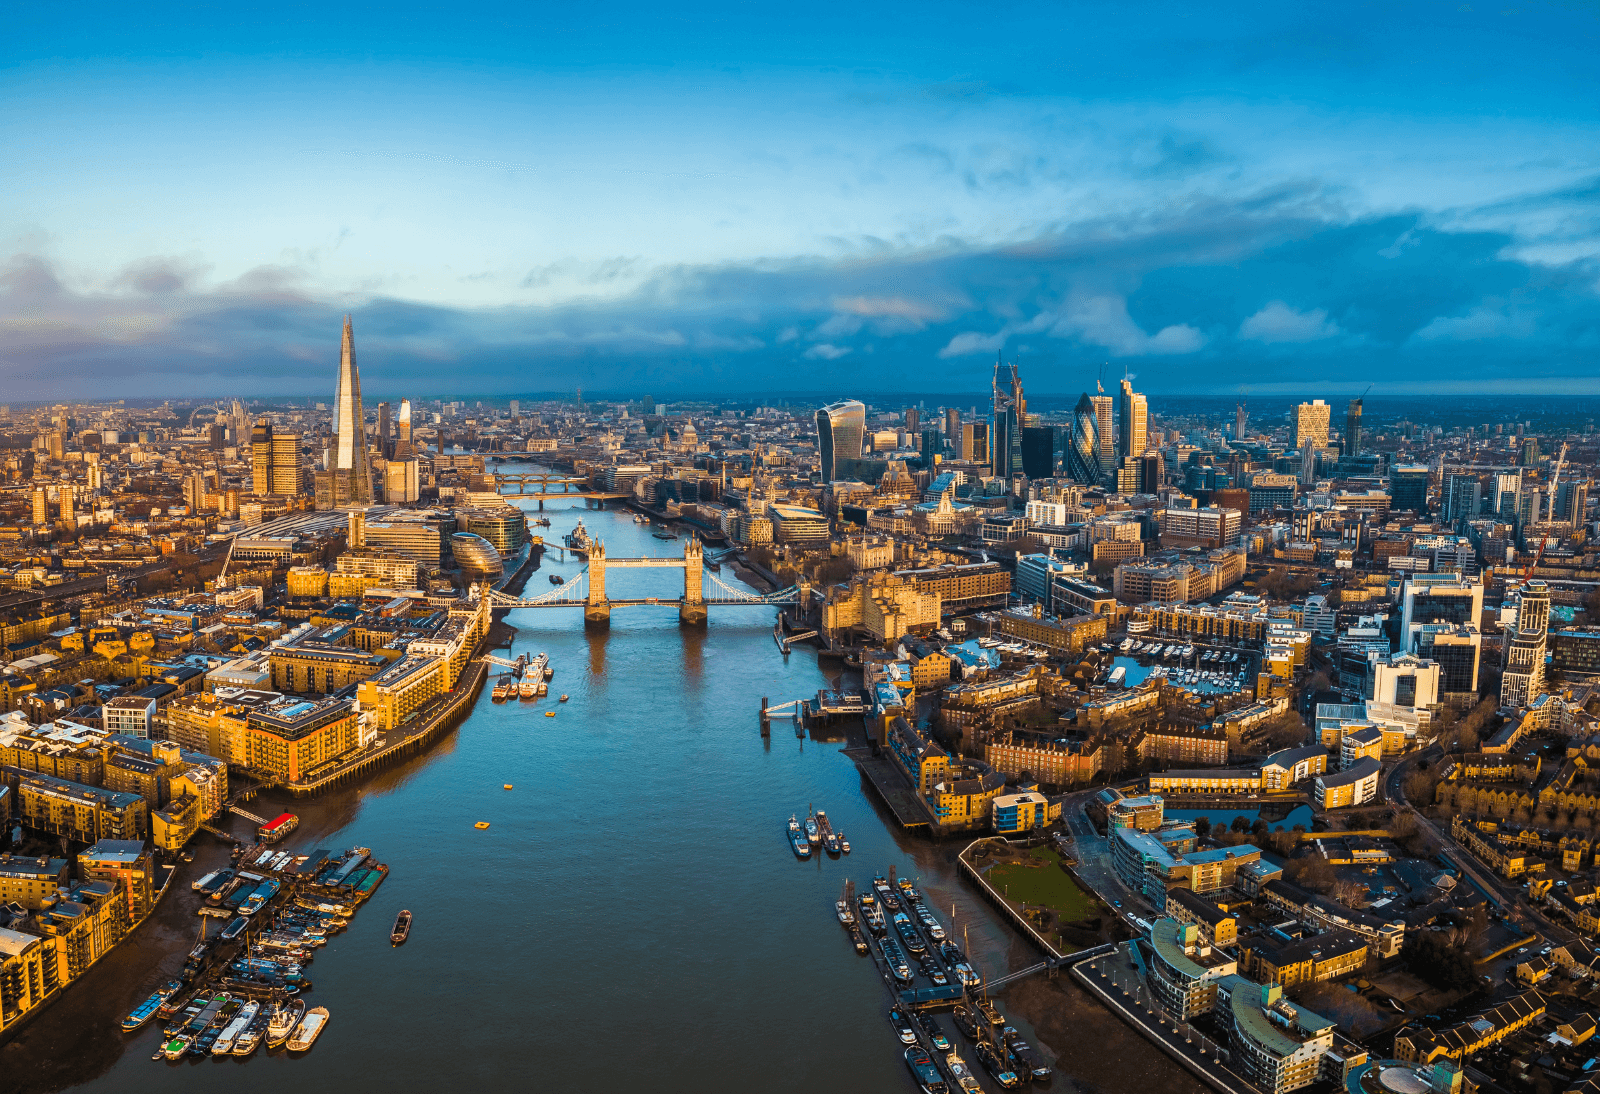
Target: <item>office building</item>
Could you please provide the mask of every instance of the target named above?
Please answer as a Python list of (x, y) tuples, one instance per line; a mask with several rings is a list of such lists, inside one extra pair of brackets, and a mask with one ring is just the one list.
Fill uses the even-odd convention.
[(1095, 404), (1086, 392), (1081, 397), (1075, 409), (1072, 429), (1066, 456), (1066, 475), (1084, 485), (1099, 483), (1101, 477), (1100, 454), (1101, 449), (1099, 416)]
[(1120, 387), (1120, 433), (1117, 439), (1116, 455), (1121, 458), (1142, 456), (1148, 446), (1147, 441), (1148, 410), (1146, 397), (1134, 391), (1130, 380), (1122, 379)]
[(1022, 471), (1022, 431), (1026, 417), (1026, 402), (1016, 364), (1006, 365), (998, 357), (993, 378), (991, 431), (991, 469), (993, 475), (1009, 481), (1014, 472)]
[(1329, 441), (1330, 407), (1322, 400), (1318, 399), (1310, 403), (1302, 403), (1295, 408), (1291, 441), (1291, 448), (1302, 449), (1308, 441), (1318, 448), (1327, 447)]
[(346, 315), (342, 333), (340, 363), (336, 390), (334, 418), (334, 448), (326, 470), (316, 473), (316, 504), (319, 509), (338, 508), (349, 505), (371, 505), (374, 500), (372, 476), (368, 455), (359, 371), (355, 356), (351, 318)]
[(1053, 477), (1055, 471), (1055, 429), (1047, 427), (1024, 426), (1022, 430), (1022, 472), (1030, 479)]
[(988, 440), (989, 432), (988, 423), (983, 421), (961, 423), (960, 432), (960, 443), (957, 451), (960, 459), (965, 462), (984, 464), (990, 461)]
[(947, 443), (952, 452), (959, 452), (961, 432), (960, 410), (951, 406), (944, 411), (944, 431)]
[(1093, 406), (1097, 424), (1098, 451), (1097, 453), (1100, 478), (1109, 478), (1115, 471), (1117, 464), (1114, 442), (1114, 401), (1112, 397), (1104, 394), (1097, 394), (1090, 397)]
[(1532, 580), (1523, 585), (1516, 594), (1517, 617), (1514, 631), (1507, 630), (1504, 652), (1504, 663), (1500, 700), (1502, 706), (1523, 707), (1530, 705), (1544, 690), (1544, 673), (1550, 605), (1549, 587), (1544, 581)]
[(1234, 439), (1241, 442), (1245, 439), (1248, 421), (1248, 412), (1246, 403), (1239, 403), (1236, 407)]
[(1361, 450), (1363, 399), (1351, 399), (1348, 405), (1344, 439), (1344, 455), (1349, 456), (1359, 455)]
[(1455, 573), (1444, 574), (1412, 574), (1406, 577), (1401, 593), (1401, 634), (1404, 641), (1416, 625), (1438, 623), (1478, 625), (1483, 609), (1484, 586), (1480, 580), (1465, 578)]
[[(1434, 662), (1440, 668), (1439, 700), (1448, 705), (1460, 707), (1476, 702), (1482, 637), (1477, 627), (1471, 624), (1422, 623), (1413, 625), (1406, 634), (1407, 648), (1410, 652)], [(1559, 652), (1555, 658), (1556, 666), (1561, 668)]]
[(1397, 511), (1411, 511), (1425, 515), (1428, 511), (1427, 500), (1429, 482), (1429, 471), (1427, 466), (1395, 466), (1390, 475), (1391, 509)]
[(826, 405), (816, 412), (816, 421), (822, 482), (827, 483), (843, 478), (842, 469), (847, 462), (861, 460), (865, 427), (865, 407), (860, 401), (849, 400)]

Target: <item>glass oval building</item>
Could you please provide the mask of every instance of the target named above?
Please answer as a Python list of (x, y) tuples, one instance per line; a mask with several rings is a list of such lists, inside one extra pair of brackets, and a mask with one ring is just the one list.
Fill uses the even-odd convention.
[(492, 543), (483, 537), (469, 532), (456, 532), (449, 537), (452, 553), (463, 576), (470, 581), (495, 581), (503, 575), (504, 569), (501, 556)]

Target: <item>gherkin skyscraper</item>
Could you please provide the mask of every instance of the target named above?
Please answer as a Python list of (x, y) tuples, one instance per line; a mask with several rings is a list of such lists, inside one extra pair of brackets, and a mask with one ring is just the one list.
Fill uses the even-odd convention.
[(1080, 483), (1087, 484), (1097, 483), (1101, 477), (1100, 455), (1101, 451), (1100, 420), (1096, 403), (1088, 394), (1084, 393), (1075, 409), (1072, 429), (1066, 452), (1066, 469), (1068, 476)]

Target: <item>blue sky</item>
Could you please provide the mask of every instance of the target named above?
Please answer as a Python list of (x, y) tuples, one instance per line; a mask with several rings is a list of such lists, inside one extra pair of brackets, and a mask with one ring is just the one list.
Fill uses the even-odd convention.
[(1600, 345), (1600, 12), (1595, 4), (858, 5), (776, 11), (740, 6), (289, 6), (220, 10), (213, 5), (35, 7), (12, 14), (0, 63), (0, 378), (15, 400), (96, 394), (315, 394), (332, 384), (340, 313), (354, 312), (366, 388), (375, 392), (689, 391), (943, 391), (982, 388), (996, 351), (1021, 361), (1030, 390), (1070, 392), (1126, 368), (1151, 392), (1344, 392), (1377, 380), (1388, 392), (1595, 391)]

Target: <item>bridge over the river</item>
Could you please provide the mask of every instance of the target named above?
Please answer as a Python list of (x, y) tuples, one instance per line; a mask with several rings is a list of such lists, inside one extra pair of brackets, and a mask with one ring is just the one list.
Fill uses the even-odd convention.
[(543, 508), (545, 499), (568, 498), (580, 498), (588, 500), (626, 500), (634, 496), (631, 492), (598, 490), (591, 488), (588, 479), (544, 472), (511, 473), (494, 472), (497, 492), (511, 496), (535, 498), (539, 500), (539, 508)]
[[(705, 596), (704, 583), (703, 547), (696, 539), (685, 540), (683, 557), (607, 558), (603, 542), (596, 542), (589, 548), (587, 568), (568, 582), (539, 597), (521, 598), (498, 591), (487, 594), (495, 607), (522, 608), (583, 608), (586, 623), (607, 626), (613, 607), (638, 606), (678, 606), (680, 622), (693, 625), (705, 624), (709, 607), (806, 604), (810, 597), (809, 584), (803, 583), (766, 595), (753, 594), (726, 584), (715, 573), (709, 575), (712, 586), (723, 595)], [(654, 597), (613, 599), (607, 596), (606, 577), (608, 569), (681, 568), (685, 576), (681, 599)], [(585, 586), (582, 599), (573, 595), (578, 586)]]

